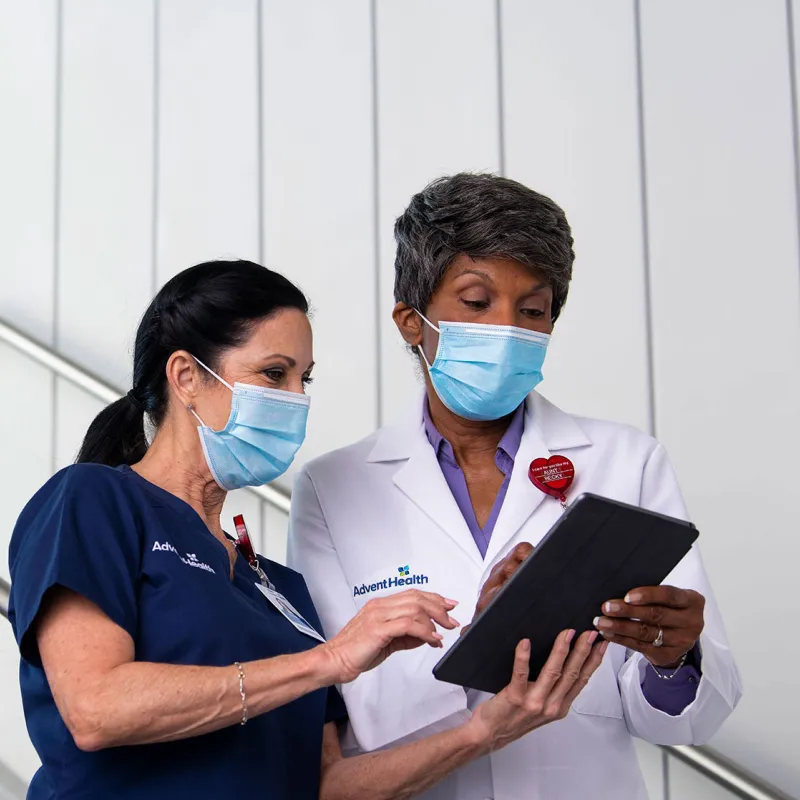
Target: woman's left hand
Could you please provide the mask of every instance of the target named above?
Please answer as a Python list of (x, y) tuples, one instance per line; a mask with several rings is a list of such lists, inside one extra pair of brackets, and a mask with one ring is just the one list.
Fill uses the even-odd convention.
[[(603, 615), (595, 619), (595, 625), (605, 639), (641, 653), (654, 665), (662, 667), (676, 666), (681, 658), (694, 647), (704, 627), (704, 614), (705, 598), (696, 591), (680, 589), (672, 586), (652, 586), (637, 588), (628, 593), (624, 599), (608, 600), (602, 607)], [(663, 644), (658, 647), (653, 644), (661, 633)]]
[[(493, 567), (488, 578), (481, 588), (473, 617), (473, 621), (483, 610), (518, 569), (521, 565), (534, 550), (533, 546), (526, 541), (515, 546), (512, 551)], [(470, 626), (464, 625), (459, 635), (463, 635)]]

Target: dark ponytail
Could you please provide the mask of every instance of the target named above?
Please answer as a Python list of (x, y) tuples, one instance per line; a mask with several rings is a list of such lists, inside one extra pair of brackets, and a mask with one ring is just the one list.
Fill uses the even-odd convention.
[(146, 311), (137, 330), (134, 353), (133, 387), (129, 393), (100, 412), (89, 427), (77, 458), (78, 463), (90, 462), (114, 466), (136, 463), (144, 457), (147, 447), (144, 430), (144, 412), (159, 427), (168, 411), (168, 392), (166, 367), (169, 357), (178, 350), (186, 350), (216, 371), (224, 350), (246, 343), (254, 324), (285, 308), (294, 308), (308, 314), (308, 303), (301, 291), (283, 276), (250, 261), (214, 261), (197, 265), (178, 274), (163, 286)]

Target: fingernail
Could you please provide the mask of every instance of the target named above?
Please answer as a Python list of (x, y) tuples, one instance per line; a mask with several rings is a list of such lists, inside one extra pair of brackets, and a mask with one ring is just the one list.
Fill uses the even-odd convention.
[(599, 649), (601, 656), (603, 656), (608, 648), (609, 644), (609, 642), (607, 641), (603, 641), (599, 647)]
[(575, 636), (576, 632), (574, 629), (569, 629), (566, 634), (565, 639), (568, 644), (572, 642)]
[(437, 632), (433, 632), (433, 637), (439, 640), (443, 640), (443, 636)]
[(638, 604), (641, 600), (641, 594), (635, 593), (630, 593), (626, 595), (624, 599), (626, 603), (631, 604)]
[(592, 645), (597, 639), (600, 633), (596, 631), (592, 631), (589, 635), (588, 640), (589, 644)]
[(597, 616), (593, 619), (592, 623), (594, 627), (598, 627), (601, 618), (599, 617), (601, 616)]
[(599, 629), (609, 629), (613, 627), (614, 623), (613, 621), (607, 618), (603, 617), (596, 618), (595, 626)]
[(460, 622), (454, 618), (448, 615), (448, 620), (457, 627), (461, 626), (460, 625)]
[(453, 607), (457, 606), (459, 603), (459, 601), (448, 598), (445, 598), (446, 602), (449, 604)]
[(608, 601), (610, 602), (605, 603), (604, 608), (605, 613), (613, 613), (621, 611), (622, 609), (621, 605), (617, 603)]
[(523, 652), (527, 652), (530, 650), (531, 644), (529, 639), (525, 639), (521, 641), (521, 648)]

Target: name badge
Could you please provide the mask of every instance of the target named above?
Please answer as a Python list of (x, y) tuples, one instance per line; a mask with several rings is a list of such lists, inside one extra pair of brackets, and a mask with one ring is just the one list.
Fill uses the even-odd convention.
[(305, 619), (279, 591), (257, 582), (256, 586), (275, 608), (300, 632), (322, 643), (326, 641)]

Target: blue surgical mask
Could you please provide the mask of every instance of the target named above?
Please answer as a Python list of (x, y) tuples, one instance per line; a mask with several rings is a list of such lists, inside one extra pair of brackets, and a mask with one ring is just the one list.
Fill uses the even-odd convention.
[(550, 337), (549, 335), (512, 326), (451, 322), (441, 322), (438, 329), (419, 312), (423, 320), (440, 335), (434, 363), (429, 364), (420, 345), (419, 350), (426, 364), (435, 391), (446, 407), (458, 416), (472, 420), (497, 420), (513, 412), (542, 380), (542, 367)]
[(200, 423), (198, 430), (206, 460), (214, 479), (223, 490), (230, 491), (247, 486), (260, 486), (277, 478), (287, 471), (304, 440), (310, 400), (308, 396), (280, 390), (239, 383), (232, 386), (196, 358), (195, 361), (233, 392), (230, 417), (224, 429), (218, 432), (205, 425), (193, 408), (188, 408)]

